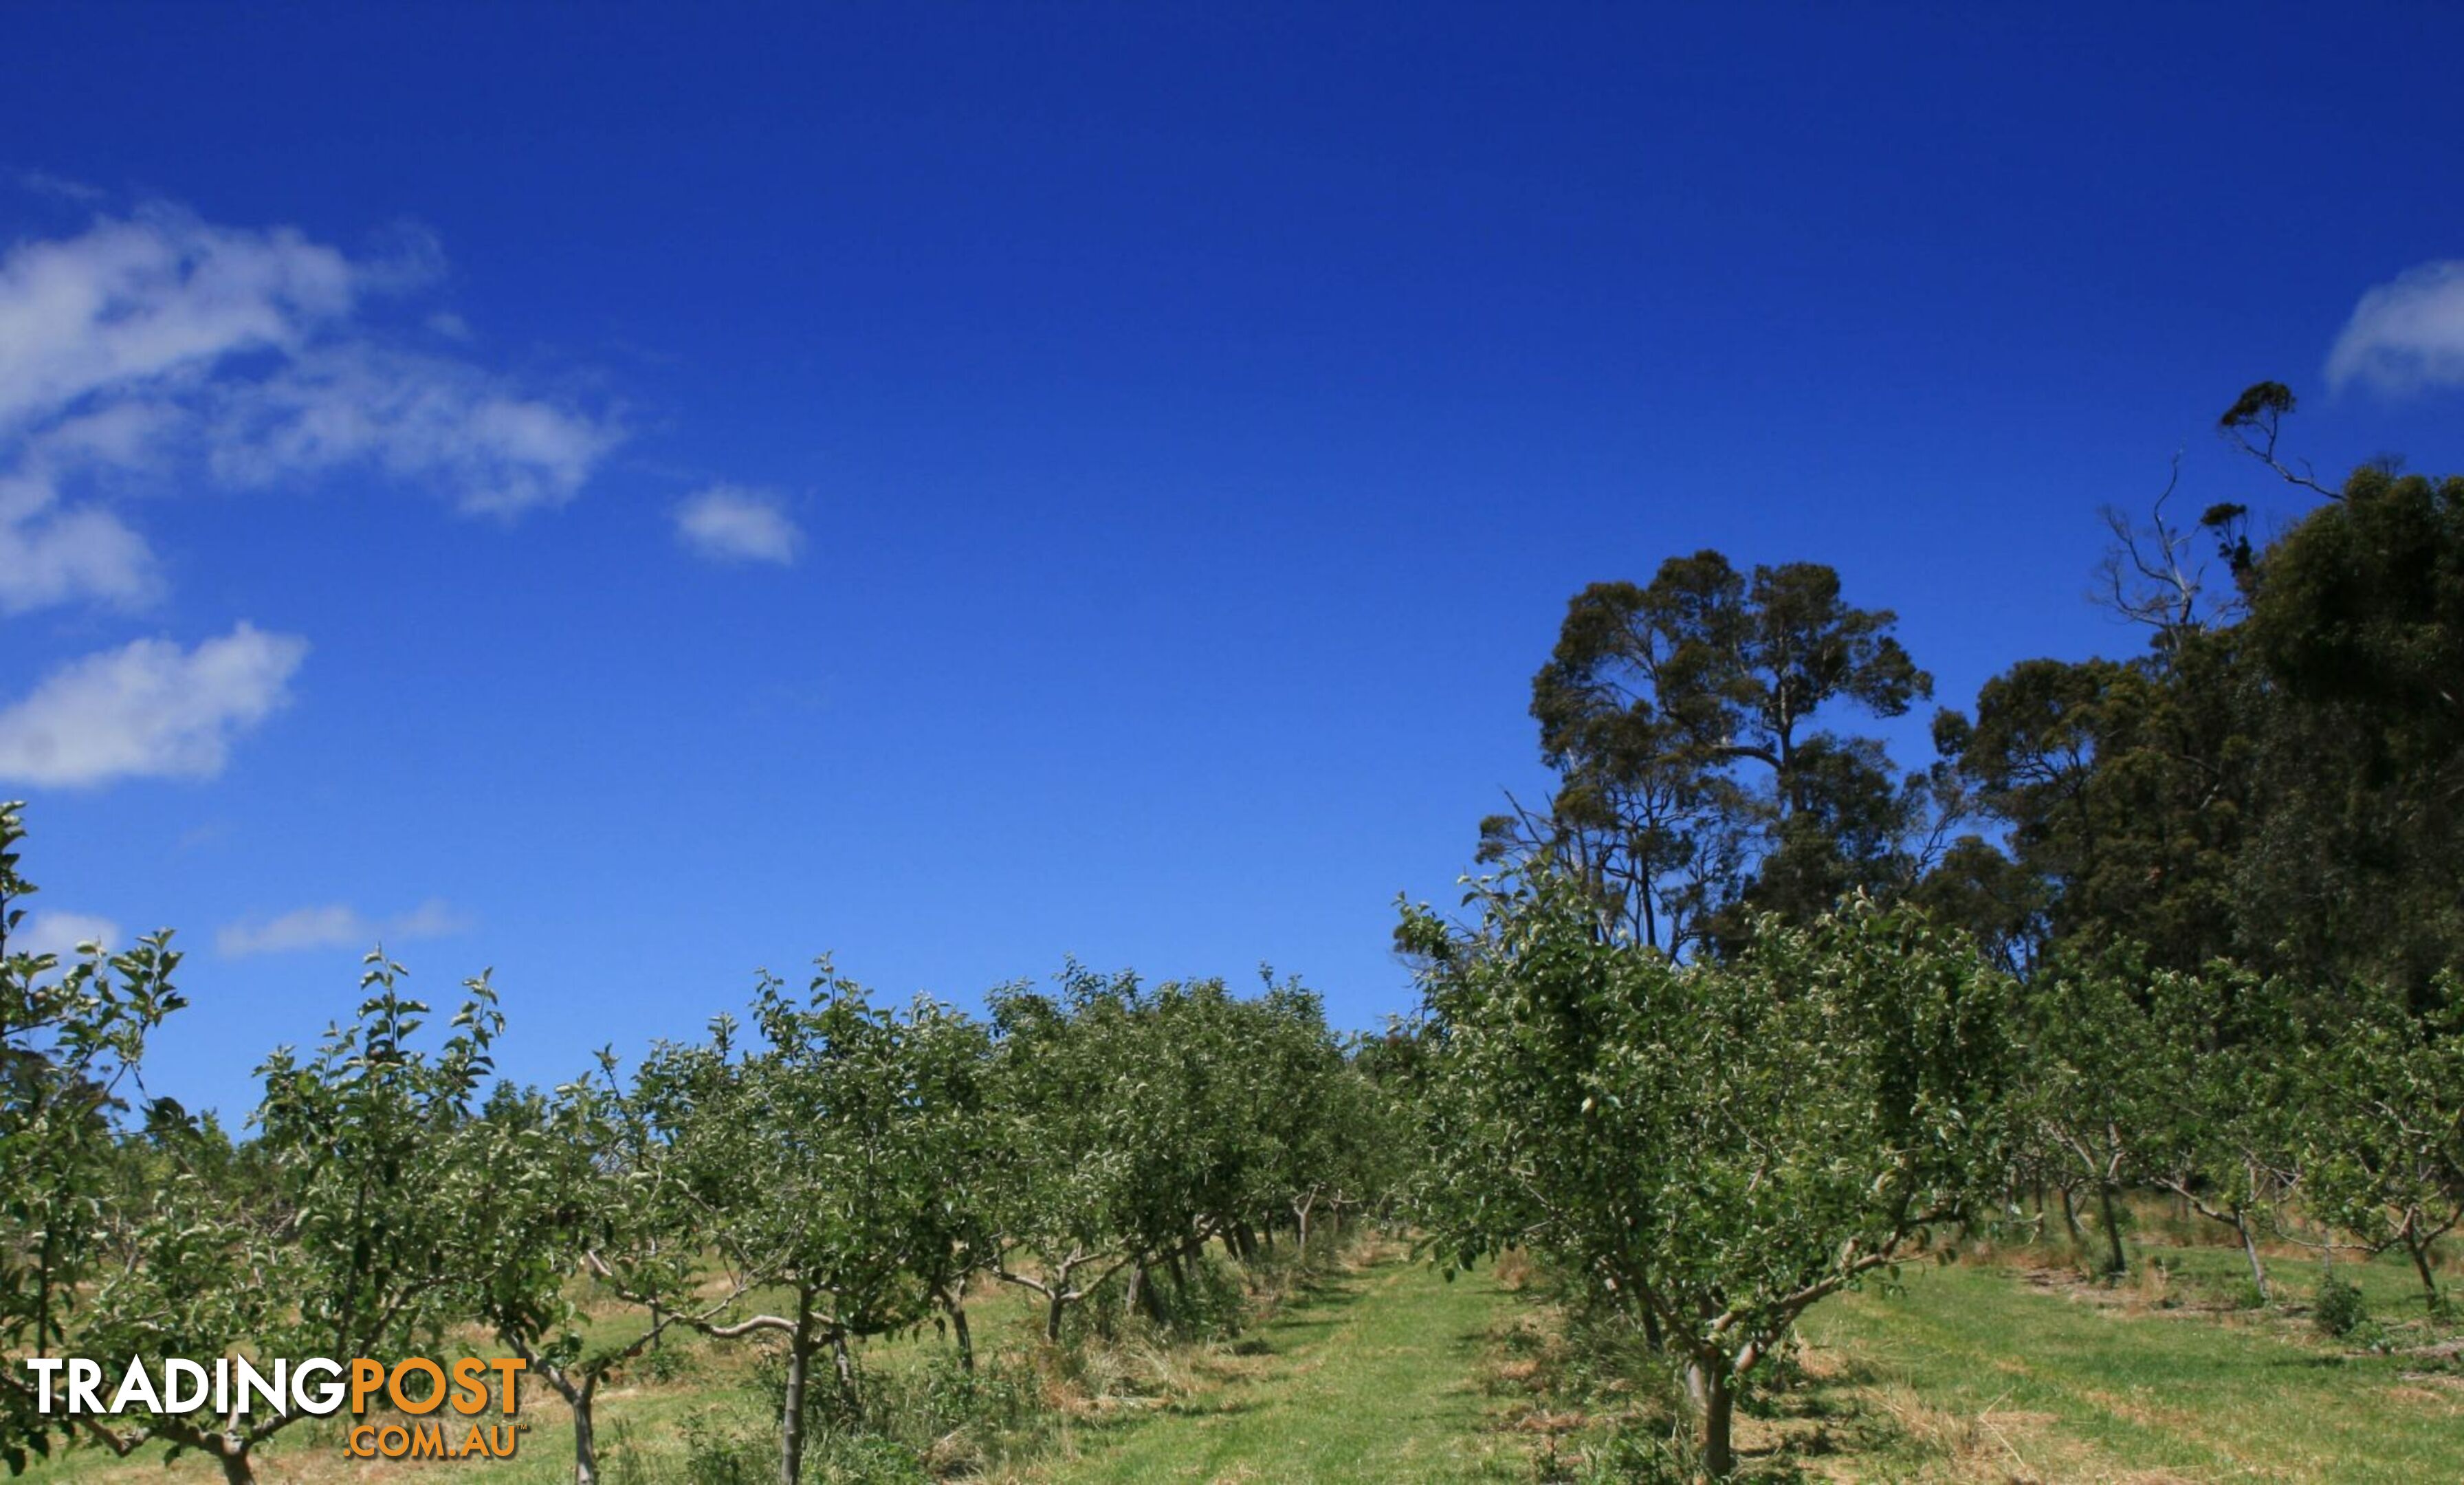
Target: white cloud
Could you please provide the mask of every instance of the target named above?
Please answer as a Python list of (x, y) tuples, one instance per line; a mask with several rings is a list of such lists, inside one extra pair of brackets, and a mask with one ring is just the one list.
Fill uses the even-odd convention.
[[(570, 500), (623, 434), (614, 415), (518, 383), (460, 357), (404, 349), (378, 324), (371, 306), (434, 281), (443, 260), (432, 237), (417, 229), (397, 229), (383, 255), (355, 258), (290, 229), (224, 229), (171, 208), (149, 207), (125, 217), (102, 216), (78, 235), (20, 243), (0, 255), (0, 612), (85, 600), (136, 608), (159, 591), (160, 579), (143, 539), (108, 506), (110, 493), (134, 479), (162, 484), (188, 475), (238, 487), (302, 481), (358, 468), (444, 495), (464, 511), (508, 516)], [(459, 325), (447, 311), (428, 322)]]
[(305, 655), (307, 643), (298, 637), (266, 633), (242, 621), (231, 633), (186, 650), (167, 639), (143, 639), (75, 661), (48, 676), (28, 697), (0, 711), (0, 779), (44, 786), (93, 786), (126, 776), (209, 777), (222, 770), (232, 740), (286, 702), (290, 678)]
[(464, 512), (508, 516), (569, 501), (620, 436), (612, 424), (584, 418), (540, 399), (515, 394), (472, 367), (438, 358), (351, 344), (301, 355), (280, 373), (230, 391), (207, 432), (212, 472), (229, 484), (264, 485), (355, 465), (370, 465), (406, 483), (429, 484), (449, 492)]
[(794, 564), (803, 543), (803, 533), (783, 510), (775, 493), (722, 483), (699, 491), (679, 503), (674, 515), (679, 540), (699, 555), (721, 562), (766, 562), (784, 565)]
[(98, 942), (107, 953), (117, 948), (122, 932), (118, 924), (107, 919), (93, 915), (56, 911), (33, 912), (9, 942), (11, 953), (53, 954), (64, 964), (78, 957), (81, 943)]
[(183, 213), (157, 210), (127, 220), (102, 219), (78, 237), (23, 243), (0, 262), (0, 426), (66, 410), (87, 396), (162, 388), (237, 353), (297, 346), (319, 328), (350, 313), (355, 296), (352, 267), (342, 255), (284, 229), (262, 233), (213, 228)]
[(223, 926), (216, 934), (216, 951), (228, 958), (327, 948), (365, 949), (377, 942), (404, 942), (449, 936), (467, 931), (470, 922), (442, 899), (430, 899), (412, 910), (379, 922), (343, 904), (303, 908), (262, 920), (245, 920)]
[(2464, 387), (2464, 259), (2422, 264), (2365, 293), (2330, 351), (2324, 373), (2333, 390), (2359, 379), (2386, 390), (2403, 393), (2436, 387)]
[(0, 469), (0, 614), (15, 614), (82, 597), (128, 610), (142, 608), (159, 593), (160, 580), (154, 556), (146, 541), (110, 510), (92, 503), (65, 504), (58, 498), (55, 481), (38, 465), (30, 460), (13, 471)]

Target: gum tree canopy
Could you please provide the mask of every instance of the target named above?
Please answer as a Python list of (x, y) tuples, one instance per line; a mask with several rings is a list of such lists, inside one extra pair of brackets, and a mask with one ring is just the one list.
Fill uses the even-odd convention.
[(1553, 655), (1533, 680), (1531, 711), (1540, 727), (1543, 755), (1561, 778), (1545, 809), (1496, 816), (1483, 823), (1485, 859), (1507, 861), (1545, 850), (1583, 875), (1601, 903), (1603, 919), (1676, 958), (1711, 943), (1733, 947), (1752, 913), (1771, 911), (1800, 921), (1828, 909), (1842, 891), (1902, 881), (1910, 875), (1903, 855), (1917, 802), (1876, 741), (1825, 728), (1822, 714), (1843, 704), (1886, 718), (1931, 695), (1931, 682), (1893, 635), (1894, 613), (1848, 606), (1835, 568), (1806, 562), (1739, 570), (1717, 550), (1666, 560), (1649, 584), (1595, 583), (1572, 599)]

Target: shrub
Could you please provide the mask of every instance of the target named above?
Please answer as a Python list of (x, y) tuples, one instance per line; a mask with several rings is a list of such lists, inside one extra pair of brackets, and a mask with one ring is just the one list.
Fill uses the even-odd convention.
[(2323, 1334), (2340, 1339), (2351, 1338), (2368, 1319), (2365, 1300), (2360, 1288), (2339, 1278), (2331, 1273), (2322, 1278), (2313, 1300), (2313, 1321)]

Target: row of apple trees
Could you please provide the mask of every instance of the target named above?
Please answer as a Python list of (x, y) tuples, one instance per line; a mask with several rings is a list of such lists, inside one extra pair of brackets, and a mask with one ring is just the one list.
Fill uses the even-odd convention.
[(1984, 684), (1971, 713), (1939, 713), (1931, 766), (1903, 771), (1881, 739), (1846, 730), (1857, 714), (1898, 718), (1932, 694), (1886, 610), (1850, 607), (1837, 570), (1814, 562), (1740, 569), (1714, 550), (1668, 559), (1648, 584), (1597, 583), (1575, 595), (1531, 696), (1551, 791), (1482, 823), (1481, 856), (1502, 872), (1474, 888), (1463, 923), (1410, 911), (1400, 937), (1424, 979), (1422, 1222), (1461, 1259), (1525, 1247), (1644, 1334), (1686, 1377), (1707, 1472), (1728, 1471), (1733, 1398), (1810, 1303), (1965, 1230), (2067, 1237), (2110, 1274), (2124, 1272), (2131, 1198), (2162, 1197), (2242, 1254), (2264, 1299), (2270, 1252), (2303, 1247), (2321, 1264), (2385, 1252), (2407, 1257), (2433, 1316), (2444, 1308), (2435, 1246), (2464, 1223), (2464, 481), (2368, 465), (2332, 490), (2276, 452), (2294, 394), (2262, 382), (2226, 410), (2218, 428), (2312, 504), (2262, 543), (2245, 503), (2216, 503), (2188, 529), (2158, 501), (2143, 522), (2114, 514), (2104, 601), (2146, 632), (2147, 653), (2130, 660), (2024, 661)]
[[(115, 957), (92, 951), (71, 964), (0, 946), (0, 1455), (15, 1470), (70, 1439), (123, 1454), (153, 1443), (210, 1455), (233, 1482), (252, 1479), (254, 1452), (300, 1415), (129, 1410), (102, 1419), (38, 1415), (24, 1358), (50, 1355), (148, 1359), (435, 1354), (455, 1336), (497, 1341), (571, 1406), (581, 1485), (596, 1479), (595, 1401), (617, 1369), (678, 1327), (728, 1341), (767, 1338), (785, 1359), (779, 1473), (794, 1485), (818, 1403), (855, 1403), (854, 1341), (935, 1324), (973, 1367), (968, 1303), (997, 1286), (1031, 1294), (1052, 1340), (1075, 1308), (1105, 1302), (1168, 1321), (1210, 1243), (1245, 1256), (1278, 1241), (1304, 1246), (1393, 1186), (1393, 1105), (1327, 1027), (1316, 996), (1290, 983), (1240, 998), (1216, 980), (1160, 985), (1070, 968), (1052, 991), (1004, 986), (981, 1018), (928, 998), (887, 1006), (825, 964), (803, 993), (764, 976), (747, 1018), (717, 1017), (704, 1042), (657, 1046), (627, 1070), (609, 1053), (589, 1075), (552, 1090), (517, 1087), (494, 1075), (503, 1016), (484, 978), (443, 1023), (403, 988), (400, 966), (372, 955), (357, 1012), (312, 1051), (276, 1050), (259, 1069), (264, 1094), (243, 1140), (140, 1091), (133, 1077), (145, 1040), (182, 1003), (171, 983), (179, 957), (163, 934)], [(0, 926), (21, 928), (18, 809), (0, 809)], [(630, 1325), (583, 1324), (584, 1294), (625, 1300)]]
[(2152, 966), (2127, 945), (2055, 959), (2024, 981), (1923, 908), (1858, 897), (1805, 924), (1766, 917), (1733, 955), (1681, 961), (1604, 923), (1589, 882), (1541, 860), (1479, 883), (1463, 924), (1416, 908), (1403, 926), (1427, 995), (1416, 1098), (1429, 1154), (1417, 1181), (1417, 1215), (1449, 1259), (1463, 1265), (1512, 1248), (1541, 1255), (1594, 1307), (1625, 1318), (1684, 1378), (1702, 1470), (1717, 1478), (1735, 1467), (1731, 1425), (1738, 1396), (1809, 1307), (1878, 1271), (1946, 1252), (1963, 1235), (2046, 1236), (2057, 1207), (2077, 1242), (2121, 1272), (2126, 1194), (2167, 1192), (2242, 1250), (2262, 1297), (2270, 1283), (2261, 1245), (2304, 1244), (2321, 1261), (2393, 1250), (2409, 1255), (2433, 1315), (2445, 1307), (2431, 1249), (2464, 1218), (2464, 1007), (2453, 975), (2439, 981), (2431, 1009), (2399, 993), (2213, 965), (2202, 974)]

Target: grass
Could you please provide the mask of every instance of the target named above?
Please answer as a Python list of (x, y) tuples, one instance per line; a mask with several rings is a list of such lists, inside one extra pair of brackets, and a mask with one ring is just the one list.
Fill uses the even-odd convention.
[(1253, 1335), (1201, 1362), (1196, 1386), (1152, 1409), (1074, 1433), (1064, 1446), (1069, 1452), (1023, 1476), (1038, 1485), (1133, 1485), (1178, 1481), (1223, 1485), (1245, 1481), (1316, 1485), (1407, 1481), (1436, 1485), (1525, 1478), (1519, 1444), (1488, 1430), (1477, 1372), (1484, 1338), (1510, 1301), (1485, 1274), (1450, 1282), (1390, 1246), (1305, 1291)]
[[(1802, 1326), (1816, 1383), (1799, 1418), (1773, 1426), (1773, 1435), (1793, 1435), (1809, 1466), (1839, 1478), (2049, 1481), (2256, 1479), (2360, 1484), (2464, 1479), (2464, 1382), (2449, 1357), (2359, 1351), (2315, 1334), (2299, 1312), (2317, 1269), (2278, 1265), (2283, 1311), (2243, 1310), (2238, 1252), (2219, 1249), (2142, 1250), (2142, 1279), (2110, 1288), (2078, 1283), (2067, 1273), (1959, 1266), (1912, 1273), (1901, 1292), (1851, 1294), (1815, 1310)], [(2340, 1274), (2360, 1278), (2377, 1315), (2422, 1309), (2408, 1270), (2382, 1263), (2339, 1265)], [(2431, 1339), (2399, 1326), (2385, 1331), (2387, 1343), (2400, 1347)]]
[[(1478, 1383), (1481, 1340), (1509, 1301), (1485, 1275), (1447, 1283), (1395, 1244), (1369, 1238), (1332, 1268), (1275, 1276), (1265, 1283), (1263, 1320), (1229, 1341), (1170, 1347), (1135, 1333), (1061, 1360), (1040, 1345), (1038, 1310), (1010, 1291), (994, 1290), (970, 1306), (986, 1368), (1040, 1388), (1042, 1423), (953, 1469), (992, 1485), (1088, 1485), (1122, 1481), (1461, 1482), (1521, 1479), (1517, 1441), (1487, 1431)], [(759, 1401), (754, 1348), (683, 1340), (661, 1367), (641, 1368), (602, 1394), (599, 1414), (603, 1475), (612, 1485), (661, 1485), (708, 1475), (713, 1440), (752, 1479), (769, 1479), (776, 1425)], [(304, 1420), (258, 1452), (257, 1475), (267, 1485), (342, 1485), (473, 1471), (489, 1485), (561, 1485), (571, 1478), (571, 1424), (562, 1403), (535, 1380), (522, 1388), (525, 1433), (514, 1460), (437, 1464), (344, 1458), (341, 1420)], [(219, 1485), (212, 1461), (190, 1454), (165, 1468), (159, 1445), (124, 1460), (84, 1448), (29, 1473), (29, 1485)], [(913, 1390), (935, 1368), (947, 1375), (946, 1344), (929, 1330), (860, 1345), (861, 1364), (877, 1396)], [(822, 1485), (829, 1475), (818, 1443), (805, 1477)]]
[[(2321, 1336), (2307, 1314), (2319, 1266), (2290, 1250), (2275, 1256), (2276, 1304), (2256, 1306), (2237, 1250), (2163, 1244), (2173, 1233), (2150, 1218), (2134, 1278), (2102, 1286), (2041, 1252), (1908, 1271), (1902, 1286), (1837, 1297), (1806, 1317), (1800, 1383), (1739, 1428), (1754, 1476), (1962, 1485), (2111, 1481), (2408, 1482), (2464, 1478), (2464, 1368), (2453, 1325), (2431, 1326), (2409, 1266), (2395, 1259), (2336, 1266), (2363, 1290), (2372, 1318), (2346, 1341)], [(1234, 1340), (1174, 1347), (1135, 1334), (1062, 1358), (1040, 1346), (1032, 1305), (1002, 1292), (974, 1304), (979, 1350), (1035, 1417), (934, 1461), (941, 1474), (1002, 1485), (1081, 1485), (1394, 1482), (1416, 1485), (1617, 1477), (1579, 1474), (1585, 1447), (1621, 1414), (1631, 1428), (1666, 1395), (1641, 1379), (1649, 1364), (1622, 1355), (1585, 1365), (1517, 1286), (1516, 1265), (1447, 1280), (1394, 1243), (1368, 1239), (1340, 1265), (1265, 1285), (1265, 1318)], [(603, 1394), (601, 1428), (609, 1485), (658, 1485), (688, 1479), (694, 1441), (724, 1440), (750, 1479), (766, 1479), (773, 1438), (750, 1349), (686, 1341)], [(442, 1465), (345, 1460), (339, 1423), (304, 1421), (265, 1452), (258, 1472), (268, 1485), (361, 1485), (421, 1471), (474, 1470), (490, 1485), (556, 1485), (570, 1478), (570, 1431), (563, 1406), (538, 1383), (524, 1387), (526, 1434), (514, 1461)], [(32, 1474), (37, 1485), (213, 1485), (211, 1461), (190, 1456), (166, 1470), (151, 1449), (127, 1461), (82, 1450)], [(929, 1331), (861, 1348), (876, 1395), (921, 1397), (949, 1379), (946, 1345)]]

